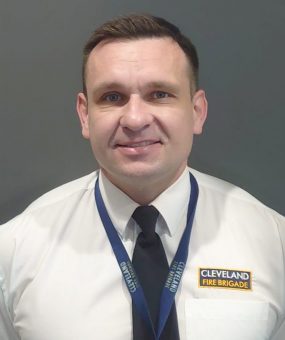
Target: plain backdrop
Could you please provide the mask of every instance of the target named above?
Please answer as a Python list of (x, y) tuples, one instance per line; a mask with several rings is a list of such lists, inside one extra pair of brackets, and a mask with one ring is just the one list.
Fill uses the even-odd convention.
[(100, 24), (114, 16), (136, 12), (145, 12), (164, 17), (179, 26), (185, 34), (190, 36), (198, 48), (201, 66), (200, 84), (206, 91), (209, 103), (209, 114), (203, 135), (195, 139), (190, 161), (192, 167), (229, 181), (245, 189), (269, 206), (285, 215), (284, 137), (285, 111), (284, 63), (285, 59), (285, 0), (189, 0), (178, 1), (160, 0), (153, 1), (115, 0), (28, 0), (22, 1), (0, 0), (0, 103), (1, 107), (0, 140), (0, 224), (21, 212), (26, 206), (43, 193), (61, 184), (93, 171), (97, 166), (87, 141), (83, 140), (75, 110), (76, 93), (81, 90), (81, 53), (83, 45), (93, 30)]
[(161, 0), (151, 1), (87, 0), (11, 1), (0, 0), (0, 102), (1, 106), (0, 145), (0, 223), (5, 222), (20, 212), (38, 196), (59, 185), (93, 171), (97, 167), (87, 141), (83, 140), (75, 110), (76, 93), (81, 90), (81, 53), (83, 45), (93, 30), (100, 24), (114, 16), (136, 12), (147, 12), (164, 17), (179, 26), (185, 34), (191, 37), (198, 49), (201, 67), (200, 84), (206, 91), (209, 103), (209, 116), (203, 135), (195, 139), (190, 164), (194, 168), (224, 179), (244, 188), (267, 205), (285, 215), (284, 194), (285, 190), (284, 157), (285, 89), (284, 85), (285, 37), (285, 0), (196, 0), (174, 1)]

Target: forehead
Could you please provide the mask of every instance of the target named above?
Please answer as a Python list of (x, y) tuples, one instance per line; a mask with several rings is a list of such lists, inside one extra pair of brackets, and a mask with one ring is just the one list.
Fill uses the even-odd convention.
[(181, 73), (189, 75), (189, 64), (186, 56), (184, 52), (176, 42), (172, 39), (167, 37), (163, 38), (158, 38), (145, 38), (130, 40), (109, 40), (101, 42), (93, 49), (89, 56), (86, 66), (86, 78), (100, 77), (103, 73), (105, 77), (107, 75), (114, 76), (122, 72), (131, 72), (137, 75), (141, 73), (165, 72), (167, 74)]

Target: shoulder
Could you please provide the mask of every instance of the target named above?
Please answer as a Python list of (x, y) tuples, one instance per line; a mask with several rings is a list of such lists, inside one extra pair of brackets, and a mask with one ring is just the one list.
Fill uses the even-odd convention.
[(98, 170), (87, 175), (64, 184), (48, 192), (41, 196), (29, 205), (23, 213), (23, 214), (27, 214), (38, 209), (40, 209), (59, 203), (63, 201), (68, 201), (69, 198), (75, 195), (79, 196), (83, 193), (89, 191), (93, 191), (95, 181), (98, 175)]
[(20, 214), (14, 218), (4, 224), (0, 226), (0, 231), (4, 229), (3, 227), (15, 224), (15, 223), (24, 218), (28, 215), (39, 210), (47, 208), (54, 205), (66, 202), (73, 196), (80, 196), (84, 193), (89, 191), (93, 191), (96, 180), (98, 176), (98, 171), (94, 171), (94, 172), (79, 178), (66, 183), (49, 191), (38, 198), (34, 201)]
[(41, 239), (43, 244), (51, 230), (56, 229), (67, 224), (73, 212), (79, 207), (83, 199), (85, 205), (94, 203), (93, 194), (93, 189), (98, 173), (97, 171), (88, 175), (72, 181), (58, 187), (44, 194), (32, 203), (20, 214), (6, 223), (0, 226), (0, 270), (5, 259), (11, 259), (13, 253), (17, 247), (22, 244), (24, 240), (29, 239), (29, 244), (35, 248)]
[(250, 202), (254, 202), (258, 204), (263, 204), (255, 198), (250, 194), (244, 190), (237, 186), (226, 181), (204, 173), (198, 171), (190, 168), (191, 173), (194, 175), (197, 180), (200, 189), (206, 190), (210, 193), (219, 195), (228, 196), (240, 200), (244, 200)]
[(11, 232), (16, 231), (19, 225), (24, 224), (31, 219), (36, 216), (44, 216), (52, 211), (53, 213), (52, 215), (56, 215), (55, 213), (61, 211), (62, 207), (68, 207), (72, 205), (76, 205), (77, 202), (81, 200), (84, 195), (90, 195), (93, 193), (94, 185), (98, 175), (98, 170), (85, 176), (69, 182), (62, 185), (44, 194), (37, 199), (33, 202), (20, 214), (6, 223), (0, 226), (0, 237), (7, 232)]
[(272, 249), (278, 250), (279, 258), (283, 258), (283, 268), (285, 268), (285, 217), (264, 204), (249, 193), (242, 189), (234, 185), (220, 179), (207, 175), (195, 170), (189, 169), (197, 180), (199, 188), (199, 196), (197, 205), (196, 214), (200, 224), (204, 224), (210, 226), (220, 232), (222, 230), (226, 233), (219, 233), (224, 236), (227, 232), (235, 237), (238, 235), (244, 235), (244, 239), (252, 245), (259, 244), (264, 248), (268, 248), (268, 253), (272, 252)]
[(21, 281), (21, 273), (29, 273), (30, 277), (34, 277), (44, 257), (57, 241), (61, 239), (67, 229), (78, 228), (88, 213), (92, 215), (94, 211), (94, 185), (99, 172), (94, 172), (88, 175), (65, 184), (50, 191), (40, 197), (31, 204), (20, 214), (11, 220), (0, 226), (0, 287), (8, 289), (10, 279), (10, 275), (17, 273), (16, 277), (19, 282)]
[(228, 182), (209, 175), (205, 174), (193, 169), (189, 169), (197, 180), (199, 187), (199, 191), (203, 204), (210, 204), (215, 208), (222, 211), (223, 214), (229, 214), (239, 219), (247, 217), (250, 219), (256, 217), (272, 222), (273, 224), (280, 225), (285, 229), (285, 217), (275, 211), (264, 204), (252, 195), (243, 189)]
[(81, 196), (87, 192), (93, 191), (94, 185), (98, 175), (98, 170), (87, 175), (64, 184), (49, 191), (38, 198), (34, 201), (20, 214), (4, 224), (0, 226), (0, 232), (2, 232), (8, 228), (11, 229), (21, 221), (22, 221), (29, 217), (30, 215), (43, 212), (46, 210), (54, 208), (61, 205), (67, 204), (70, 200), (75, 199), (80, 199)]
[(198, 183), (200, 191), (207, 193), (209, 195), (214, 195), (218, 197), (226, 199), (229, 201), (233, 200), (236, 203), (240, 202), (241, 203), (252, 205), (265, 209), (272, 210), (252, 195), (243, 189), (237, 186), (226, 181), (204, 173), (202, 173), (194, 169), (190, 169), (191, 172), (195, 177)]

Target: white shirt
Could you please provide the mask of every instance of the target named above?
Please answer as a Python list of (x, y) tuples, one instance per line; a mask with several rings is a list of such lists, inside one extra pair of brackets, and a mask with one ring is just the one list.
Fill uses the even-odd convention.
[[(0, 340), (125, 340), (132, 339), (132, 323), (131, 300), (96, 208), (94, 197), (94, 184), (97, 176), (96, 172), (60, 187), (46, 194), (29, 206), (23, 213), (0, 228)], [(265, 206), (239, 188), (209, 176), (191, 170), (199, 184), (199, 197), (191, 237), (188, 260), (180, 287), (176, 295), (176, 304), (181, 340), (225, 339), (261, 340), (271, 338), (285, 318), (285, 268), (284, 264), (285, 218)], [(161, 212), (156, 226), (170, 263), (173, 257), (185, 226), (190, 188), (188, 170), (152, 203)], [(131, 258), (139, 228), (130, 218), (137, 204), (115, 187), (104, 177), (100, 175), (99, 186), (110, 217), (115, 226), (128, 253)], [(249, 273), (252, 277), (252, 289), (243, 290), (227, 286), (231, 280), (227, 276)], [(213, 275), (223, 275), (225, 287), (211, 287)], [(204, 268), (203, 275), (208, 272), (208, 278), (202, 277), (200, 268)], [(204, 278), (207, 286), (201, 287), (200, 282)]]

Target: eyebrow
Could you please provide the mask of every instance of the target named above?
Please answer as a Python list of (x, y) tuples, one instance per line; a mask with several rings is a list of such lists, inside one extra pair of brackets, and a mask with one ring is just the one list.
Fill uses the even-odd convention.
[(179, 89), (177, 84), (167, 81), (152, 81), (150, 82), (149, 82), (144, 86), (146, 89), (151, 88), (159, 89), (163, 89), (167, 90), (171, 92), (178, 92)]
[[(143, 90), (152, 89), (158, 89), (165, 90), (176, 93), (179, 91), (178, 85), (168, 81), (150, 81), (143, 85), (142, 88)], [(112, 82), (106, 81), (105, 81), (97, 83), (92, 90), (93, 95), (99, 92), (104, 91), (119, 89), (128, 90), (128, 86), (122, 83), (118, 82), (110, 81)]]

